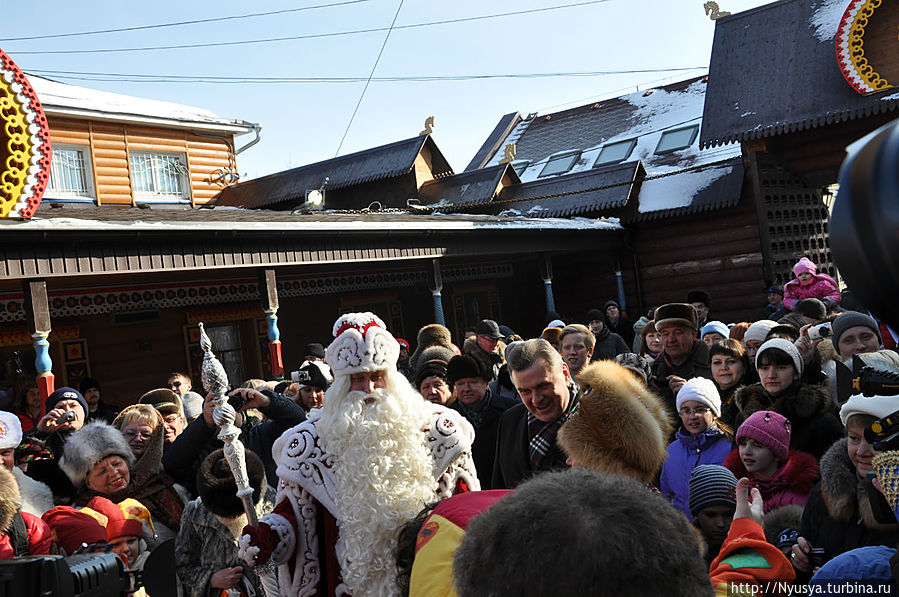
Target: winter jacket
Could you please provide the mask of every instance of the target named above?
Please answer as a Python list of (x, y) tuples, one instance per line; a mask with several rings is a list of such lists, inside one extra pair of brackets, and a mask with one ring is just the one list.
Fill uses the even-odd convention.
[[(611, 333), (619, 335), (629, 348), (632, 344), (635, 336), (634, 326), (634, 322), (628, 319), (623, 316), (619, 316), (618, 322), (614, 324), (606, 318), (604, 327), (609, 329)], [(631, 352), (630, 347), (626, 352)]]
[(613, 359), (619, 354), (630, 352), (628, 345), (619, 335), (610, 331), (609, 327), (604, 325), (602, 331), (595, 338), (595, 343), (593, 355), (591, 361), (606, 359)]
[[(484, 399), (489, 400), (479, 426), (475, 427), (475, 438), (471, 447), (472, 455), (479, 480), (481, 480), (481, 489), (491, 489), (493, 469), (496, 451), (500, 419), (505, 411), (521, 402), (515, 399), (493, 394), (488, 389)], [(455, 400), (447, 406), (465, 416), (465, 412), (460, 406), (459, 401)], [(469, 423), (475, 424), (469, 419)]]
[(764, 501), (764, 510), (766, 514), (778, 508), (792, 504), (803, 506), (807, 501), (810, 491), (819, 478), (818, 464), (815, 458), (808, 454), (797, 450), (790, 450), (787, 462), (769, 479), (762, 480), (756, 478), (746, 470), (740, 458), (738, 449), (734, 449), (725, 459), (724, 466), (731, 470), (737, 478), (747, 477), (750, 481), (750, 487), (758, 487)]
[(21, 498), (21, 508), (23, 512), (28, 512), (38, 517), (42, 516), (46, 511), (54, 507), (53, 496), (52, 492), (48, 486), (27, 476), (23, 470), (16, 466), (11, 470), (18, 484)]
[[(733, 595), (734, 585), (746, 587), (739, 594), (775, 594), (775, 591), (768, 591), (772, 581), (781, 581), (788, 585), (795, 579), (795, 573), (789, 560), (777, 547), (765, 541), (765, 536), (759, 523), (749, 518), (737, 518), (732, 523), (727, 537), (718, 555), (712, 563), (710, 570), (710, 578), (716, 595), (722, 597)], [(749, 586), (755, 586), (758, 590), (750, 591)]]
[(679, 365), (672, 364), (664, 351), (654, 360), (651, 366), (650, 388), (662, 398), (673, 417), (678, 418), (676, 407), (675, 396), (671, 391), (667, 381), (668, 375), (676, 375), (687, 380), (697, 377), (712, 379), (709, 349), (705, 343), (699, 340), (694, 340), (693, 348), (691, 353), (683, 364)]
[(662, 468), (660, 480), (660, 489), (663, 496), (692, 520), (688, 502), (689, 496), (689, 482), (692, 469), (701, 464), (722, 464), (732, 447), (731, 442), (718, 427), (712, 425), (701, 434), (691, 435), (682, 426), (677, 432), (675, 441), (667, 446), (668, 456)]
[(759, 383), (742, 388), (736, 395), (735, 399), (740, 412), (739, 423), (758, 410), (772, 410), (786, 417), (791, 422), (791, 435), (790, 448), (808, 453), (819, 459), (838, 440), (843, 436), (843, 427), (833, 410), (831, 398), (827, 390), (822, 387), (795, 382), (788, 388), (775, 397), (770, 396)]
[[(276, 467), (271, 453), (272, 445), (282, 433), (305, 420), (305, 413), (300, 406), (283, 396), (264, 389), (263, 392), (270, 400), (270, 405), (258, 409), (269, 419), (259, 424), (245, 418), (241, 432), (240, 439), (246, 448), (256, 453), (264, 462), (268, 483), (273, 487), (277, 485)], [(218, 427), (208, 427), (202, 414), (187, 426), (171, 445), (162, 457), (162, 461), (165, 471), (196, 496), (196, 474), (200, 464), (207, 455), (222, 447), (223, 443), (217, 439)]]
[(816, 298), (826, 303), (832, 302), (831, 306), (839, 304), (841, 297), (838, 286), (834, 279), (827, 274), (819, 273), (815, 273), (811, 282), (805, 285), (801, 285), (798, 279), (793, 279), (784, 286), (784, 299), (783, 303), (786, 308), (794, 310), (797, 302), (809, 298)]
[(866, 489), (866, 484), (861, 482), (847, 452), (847, 439), (842, 439), (833, 445), (820, 460), (821, 480), (812, 490), (803, 512), (799, 534), (805, 538), (815, 547), (824, 548), (826, 560), (857, 547), (875, 545), (883, 545), (894, 547), (899, 541), (899, 524), (879, 524), (874, 517)]
[(97, 410), (88, 414), (85, 422), (98, 421), (102, 421), (111, 424), (115, 419), (119, 413), (116, 409), (106, 404), (101, 400), (98, 404)]
[(58, 504), (70, 504), (76, 493), (75, 488), (68, 476), (63, 472), (57, 463), (63, 454), (64, 445), (72, 432), (57, 432), (49, 434), (40, 432), (35, 428), (25, 437), (43, 445), (52, 452), (54, 458), (45, 460), (36, 460), (29, 462), (26, 475), (49, 486), (54, 496), (54, 501)]
[[(735, 398), (737, 391), (744, 387), (742, 379), (738, 383), (726, 390), (721, 390), (716, 381), (715, 384), (718, 389), (721, 402), (721, 414), (718, 418), (718, 420), (735, 430), (738, 426), (737, 422), (739, 415), (739, 410), (737, 406)], [(744, 375), (743, 380), (747, 376)]]
[[(217, 517), (206, 508), (201, 499), (197, 498), (186, 505), (182, 518), (182, 525), (175, 544), (175, 560), (177, 573), (182, 584), (184, 595), (190, 597), (221, 597), (222, 589), (211, 589), (209, 585), (212, 575), (219, 569), (244, 566), (244, 579), (251, 584), (258, 597), (265, 597), (260, 580), (254, 569), (246, 566), (237, 556), (237, 543), (230, 531)], [(272, 511), (276, 493), (268, 486), (255, 510), (259, 518)]]
[(28, 554), (20, 555), (38, 555), (49, 554), (52, 542), (51, 531), (45, 522), (38, 517), (28, 512), (21, 512), (18, 508), (18, 503), (20, 499), (19, 489), (16, 483), (11, 480), (11, 476), (7, 472), (4, 476), (4, 482), (0, 484), (0, 560), (9, 559), (15, 557), (15, 544), (11, 536), (12, 530), (15, 524), (16, 512), (20, 512), (27, 537)]
[(23, 433), (26, 433), (33, 430), (37, 425), (40, 420), (41, 416), (34, 417), (25, 409), (21, 409), (14, 412), (20, 422)]

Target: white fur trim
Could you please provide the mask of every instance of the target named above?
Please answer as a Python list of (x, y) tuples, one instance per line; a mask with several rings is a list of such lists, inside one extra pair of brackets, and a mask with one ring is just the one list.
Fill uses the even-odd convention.
[(399, 345), (387, 329), (384, 322), (373, 313), (346, 313), (336, 321), (333, 328), (335, 339), (327, 348), (325, 360), (336, 376), (391, 368), (395, 368), (399, 353)]
[(274, 443), (272, 450), (274, 460), (277, 466), (276, 471), (280, 481), (294, 484), (303, 487), (339, 520), (339, 515), (336, 503), (337, 482), (332, 469), (332, 459), (322, 448), (314, 425), (321, 415), (320, 411), (316, 410), (309, 413), (307, 420), (282, 434)]
[(248, 565), (252, 567), (256, 565), (256, 558), (261, 550), (257, 547), (250, 544), (251, 537), (245, 534), (240, 536), (238, 540), (238, 558)]
[(53, 495), (50, 489), (47, 485), (28, 476), (18, 467), (13, 467), (12, 472), (19, 486), (21, 498), (21, 510), (40, 517), (48, 510), (54, 507)]
[(7, 411), (0, 411), (0, 450), (3, 450), (16, 447), (21, 443), (23, 435), (20, 421), (16, 415)]
[(448, 466), (464, 452), (470, 453), (475, 434), (474, 430), (470, 423), (456, 411), (437, 404), (427, 403), (431, 410), (429, 425), (427, 431), (427, 444), (434, 462), (433, 467), (433, 472), (435, 479), (439, 479)]
[(275, 513), (270, 513), (262, 518), (261, 521), (269, 525), (272, 529), (278, 535), (279, 541), (272, 553), (272, 561), (277, 564), (281, 564), (286, 562), (296, 547), (296, 535), (295, 531), (288, 520), (284, 517)]
[(65, 443), (63, 455), (59, 462), (60, 467), (70, 479), (77, 489), (83, 487), (88, 474), (94, 466), (104, 458), (111, 455), (120, 455), (127, 462), (130, 468), (134, 463), (133, 455), (126, 441), (118, 429), (104, 422), (91, 422), (73, 433)]

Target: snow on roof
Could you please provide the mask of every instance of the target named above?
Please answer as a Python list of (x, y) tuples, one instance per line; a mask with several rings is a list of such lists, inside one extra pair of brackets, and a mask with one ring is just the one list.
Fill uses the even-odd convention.
[(834, 39), (836, 35), (840, 21), (846, 9), (849, 4), (850, 0), (819, 0), (809, 20), (809, 26), (815, 29), (815, 37), (821, 42), (827, 42)]
[(184, 105), (91, 89), (62, 83), (34, 75), (28, 74), (28, 78), (46, 112), (50, 114), (79, 114), (84, 116), (93, 115), (104, 119), (153, 122), (160, 123), (167, 121), (171, 124), (192, 125), (205, 125), (205, 128), (219, 128), (227, 130), (242, 129), (246, 132), (252, 130), (253, 124), (242, 120), (221, 118), (209, 110)]
[(678, 174), (667, 177), (646, 180), (642, 183), (639, 195), (639, 212), (643, 213), (689, 206), (697, 195), (717, 180), (733, 172), (733, 165), (722, 167), (713, 167), (703, 170)]

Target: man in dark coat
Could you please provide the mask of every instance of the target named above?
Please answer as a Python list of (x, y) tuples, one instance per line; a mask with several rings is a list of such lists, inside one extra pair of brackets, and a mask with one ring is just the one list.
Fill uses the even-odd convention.
[(565, 467), (567, 458), (557, 443), (558, 428), (578, 410), (579, 391), (559, 353), (545, 339), (532, 339), (511, 345), (507, 357), (512, 380), (523, 402), (504, 411), (499, 425), (492, 481), (493, 489), (511, 489), (536, 473)]
[(472, 454), (481, 484), (481, 489), (492, 489), (491, 485), (500, 419), (504, 412), (519, 403), (516, 399), (495, 394), (488, 387), (491, 378), (492, 366), (479, 353), (455, 356), (449, 361), (446, 371), (447, 380), (455, 398), (449, 405), (467, 419), (475, 429), (475, 438), (472, 444)]
[(79, 385), (79, 390), (87, 403), (89, 409), (86, 422), (95, 421), (102, 421), (111, 424), (119, 412), (105, 403), (101, 398), (100, 382), (94, 378), (87, 377), (82, 379)]
[(608, 300), (604, 306), (604, 317), (606, 325), (612, 333), (618, 334), (628, 346), (632, 346), (635, 337), (634, 322), (625, 317), (621, 312), (619, 304), (614, 300)]
[(602, 313), (597, 310), (593, 309), (587, 312), (588, 326), (595, 338), (593, 352), (590, 360), (595, 361), (603, 359), (613, 359), (619, 354), (631, 352), (629, 346), (622, 337), (611, 331), (606, 324)]
[(662, 397), (671, 412), (672, 416), (676, 417), (675, 396), (686, 381), (695, 377), (704, 377), (712, 380), (709, 349), (701, 340), (695, 339), (698, 327), (697, 313), (693, 305), (682, 303), (670, 303), (657, 308), (654, 316), (655, 326), (662, 337), (663, 352), (652, 363), (650, 383), (652, 388)]

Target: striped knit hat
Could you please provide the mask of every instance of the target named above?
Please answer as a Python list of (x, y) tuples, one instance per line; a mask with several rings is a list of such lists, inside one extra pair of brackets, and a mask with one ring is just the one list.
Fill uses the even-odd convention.
[(723, 466), (710, 464), (698, 465), (692, 470), (689, 485), (689, 498), (688, 502), (690, 511), (694, 517), (705, 508), (717, 505), (723, 505), (736, 507), (735, 489), (737, 484), (737, 480), (733, 473)]

